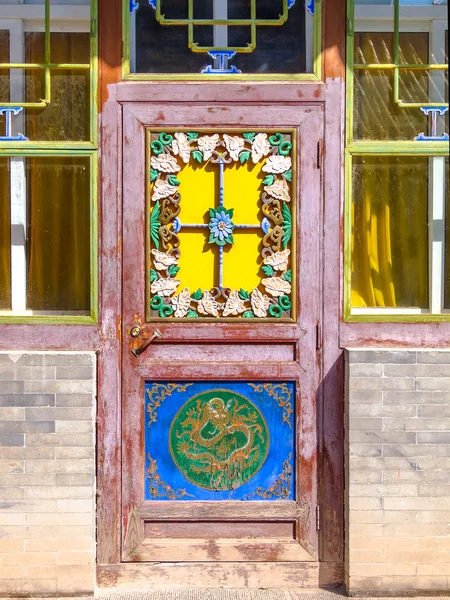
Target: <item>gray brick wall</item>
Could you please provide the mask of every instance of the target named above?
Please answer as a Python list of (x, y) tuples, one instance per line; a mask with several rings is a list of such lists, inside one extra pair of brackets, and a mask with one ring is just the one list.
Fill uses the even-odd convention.
[(450, 590), (450, 351), (350, 350), (346, 352), (345, 447), (346, 479), (346, 570), (347, 586), (352, 596), (359, 593), (394, 594)]
[(94, 353), (0, 353), (0, 595), (93, 593), (94, 585), (95, 544), (95, 443), (94, 428), (95, 420), (96, 362)]

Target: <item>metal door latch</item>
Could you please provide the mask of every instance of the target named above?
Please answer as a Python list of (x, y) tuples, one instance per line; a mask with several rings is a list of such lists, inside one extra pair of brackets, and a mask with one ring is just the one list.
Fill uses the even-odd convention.
[[(153, 341), (158, 338), (162, 337), (161, 332), (157, 329), (155, 329), (151, 337), (146, 340), (144, 340), (142, 344), (137, 348), (132, 349), (131, 351), (134, 356), (137, 357), (144, 352)], [(137, 338), (141, 335), (142, 331), (141, 327), (137, 326), (133, 326), (130, 331), (130, 337)]]

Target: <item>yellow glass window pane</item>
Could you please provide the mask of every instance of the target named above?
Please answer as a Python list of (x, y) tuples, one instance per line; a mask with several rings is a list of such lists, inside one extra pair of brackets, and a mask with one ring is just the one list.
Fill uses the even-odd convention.
[(90, 167), (89, 158), (44, 157), (46, 158), (28, 158), (26, 162), (27, 206), (28, 308), (35, 310), (52, 310), (89, 311), (90, 307)]
[[(420, 132), (428, 132), (428, 118), (417, 108), (400, 108), (394, 103), (393, 80), (393, 71), (381, 70), (355, 70), (354, 87), (354, 139), (404, 139), (413, 140)], [(355, 63), (366, 64), (386, 64), (393, 63), (393, 33), (355, 33)], [(430, 77), (427, 71), (400, 70), (399, 97), (408, 102), (429, 102)], [(429, 42), (427, 33), (400, 33), (400, 59), (403, 64), (428, 63)]]
[(446, 161), (445, 178), (445, 268), (444, 306), (446, 309), (450, 309), (450, 185), (449, 178), (450, 176), (449, 159), (447, 156)]
[(217, 262), (217, 248), (211, 248), (208, 244), (208, 233), (202, 231), (185, 229), (187, 231), (179, 233), (180, 245), (182, 251), (178, 260), (178, 264), (180, 270), (177, 276), (180, 281), (180, 290), (186, 287), (193, 291), (199, 289), (209, 289), (214, 287), (216, 278), (215, 266)]
[[(90, 91), (89, 70), (58, 70), (51, 70), (51, 102), (46, 108), (26, 109), (26, 135), (32, 140), (56, 140), (81, 141), (89, 139), (89, 117), (90, 113), (89, 98)], [(88, 33), (52, 33), (50, 37), (51, 45), (51, 60), (55, 63), (65, 64), (69, 63), (88, 64), (90, 60), (90, 38)], [(36, 102), (45, 95), (44, 70), (26, 70), (25, 81), (25, 94), (27, 102)], [(44, 61), (44, 32), (30, 32), (25, 34), (26, 61), (37, 63)]]
[(352, 307), (415, 307), (428, 308), (428, 210), (427, 206), (428, 188), (428, 159), (424, 157), (355, 157), (353, 165), (353, 192), (352, 279)]
[(8, 158), (0, 157), (0, 309), (9, 309), (11, 301), (11, 250), (10, 245), (11, 241), (10, 234), (10, 184), (8, 162)]
[(244, 231), (234, 236), (235, 241), (232, 247), (224, 253), (224, 281), (229, 288), (238, 290), (242, 288), (251, 290), (259, 285), (261, 280), (260, 272), (261, 260), (260, 248), (263, 235), (261, 231)]
[[(5, 69), (0, 69), (0, 102), (9, 102), (10, 88), (9, 71)], [(0, 63), (9, 63), (9, 30), (0, 30)], [(5, 132), (5, 117), (0, 114), (0, 131)], [(5, 135), (2, 132), (0, 135)]]

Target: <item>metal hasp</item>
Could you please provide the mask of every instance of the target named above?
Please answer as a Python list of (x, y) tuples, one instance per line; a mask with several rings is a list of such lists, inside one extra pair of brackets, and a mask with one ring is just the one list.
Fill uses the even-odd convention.
[[(155, 329), (151, 337), (143, 342), (139, 347), (131, 350), (132, 354), (137, 357), (144, 352), (155, 339), (162, 337), (161, 332), (157, 329)], [(136, 334), (138, 327), (134, 328), (134, 326), (130, 332), (131, 337), (138, 337), (134, 334)]]
[(415, 141), (448, 141), (449, 137), (448, 133), (444, 133), (438, 136), (437, 127), (437, 116), (439, 115), (443, 116), (448, 111), (448, 107), (443, 106), (430, 107), (424, 106), (419, 109), (427, 116), (431, 116), (431, 135), (426, 135), (422, 133), (415, 137)]
[(24, 108), (20, 106), (0, 106), (0, 115), (5, 115), (5, 136), (0, 136), (0, 141), (29, 141), (29, 139), (21, 133), (19, 133), (16, 135), (12, 135), (12, 115), (17, 116)]

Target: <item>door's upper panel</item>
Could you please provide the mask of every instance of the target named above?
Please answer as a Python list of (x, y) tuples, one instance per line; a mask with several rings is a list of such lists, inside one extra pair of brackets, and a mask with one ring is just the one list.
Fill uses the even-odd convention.
[(124, 11), (125, 54), (124, 75), (139, 78), (158, 77), (177, 78), (186, 77), (207, 80), (213, 78), (258, 78), (262, 79), (283, 78), (310, 78), (318, 75), (315, 60), (320, 43), (320, 5), (314, 0), (249, 0), (133, 0), (125, 0)]

